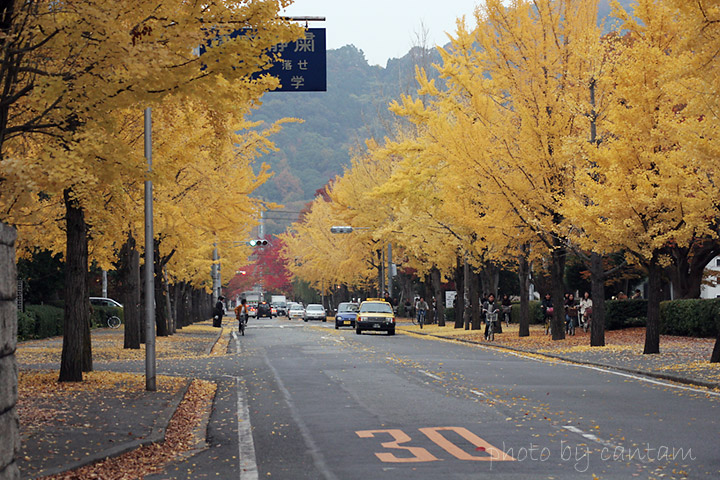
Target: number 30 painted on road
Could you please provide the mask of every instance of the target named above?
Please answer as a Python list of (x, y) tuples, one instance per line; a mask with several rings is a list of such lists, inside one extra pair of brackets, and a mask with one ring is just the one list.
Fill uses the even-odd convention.
[[(434, 427), (432, 428), (422, 428), (418, 430), (440, 447), (458, 459), (466, 461), (515, 461), (515, 459), (463, 427)], [(355, 431), (360, 438), (373, 438), (377, 434), (385, 433), (391, 436), (395, 441), (381, 443), (384, 448), (391, 449), (405, 450), (413, 457), (396, 457), (392, 452), (374, 453), (382, 462), (393, 463), (431, 462), (440, 460), (427, 450), (421, 447), (404, 446), (400, 444), (410, 442), (411, 438), (403, 431), (398, 429), (383, 429), (377, 430)], [(484, 451), (486, 455), (478, 456), (469, 454), (444, 437), (441, 431), (452, 431), (464, 438), (475, 446), (478, 451)]]

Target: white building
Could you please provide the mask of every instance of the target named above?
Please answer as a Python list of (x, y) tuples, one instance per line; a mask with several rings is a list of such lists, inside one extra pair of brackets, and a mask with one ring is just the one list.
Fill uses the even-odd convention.
[[(701, 298), (720, 298), (720, 256), (717, 256), (708, 264), (705, 270), (703, 285), (701, 287)], [(708, 284), (712, 282), (712, 285)]]

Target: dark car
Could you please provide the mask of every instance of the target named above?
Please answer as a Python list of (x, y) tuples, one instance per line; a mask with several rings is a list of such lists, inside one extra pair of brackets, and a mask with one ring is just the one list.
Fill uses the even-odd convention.
[(271, 319), (272, 315), (271, 305), (264, 301), (257, 304), (257, 318), (267, 317)]
[(354, 329), (357, 316), (357, 313), (359, 309), (359, 305), (357, 303), (347, 302), (343, 302), (338, 305), (335, 321), (335, 328), (337, 329), (342, 326), (348, 326)]
[(289, 316), (288, 313), (289, 309), (287, 304), (284, 302), (279, 302), (271, 305), (276, 309), (276, 311), (275, 316)]

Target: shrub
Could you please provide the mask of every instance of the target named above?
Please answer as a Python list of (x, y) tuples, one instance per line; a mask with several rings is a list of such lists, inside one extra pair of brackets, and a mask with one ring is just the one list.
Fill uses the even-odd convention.
[(713, 337), (717, 336), (719, 325), (720, 299), (684, 299), (679, 300), (660, 302), (660, 328), (661, 334), (698, 337)]
[[(540, 301), (529, 301), (530, 315), (530, 324), (544, 324), (544, 319), (541, 303)], [(511, 321), (516, 324), (520, 322), (520, 303), (513, 303), (511, 309)]]
[(35, 317), (27, 313), (20, 311), (17, 312), (18, 325), (17, 336), (19, 341), (23, 341), (30, 340), (34, 338), (35, 324)]
[(643, 299), (628, 299), (624, 300), (605, 300), (605, 329), (610, 330), (644, 326), (646, 322), (647, 312), (647, 300)]
[[(20, 322), (22, 322), (23, 335), (22, 339), (28, 339), (32, 338), (39, 339), (62, 335), (63, 331), (63, 309), (49, 305), (27, 305), (24, 313), (18, 312), (18, 328), (20, 329)], [(17, 336), (20, 338), (20, 330)]]

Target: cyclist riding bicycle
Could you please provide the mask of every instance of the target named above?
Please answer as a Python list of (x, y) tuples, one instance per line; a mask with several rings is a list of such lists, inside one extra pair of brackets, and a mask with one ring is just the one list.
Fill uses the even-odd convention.
[(566, 299), (565, 304), (566, 331), (569, 335), (575, 335), (575, 326), (577, 325), (578, 307), (577, 303), (575, 300), (574, 296), (571, 292)]
[[(485, 339), (487, 340), (494, 335), (497, 319), (497, 313), (499, 309), (495, 302), (495, 296), (491, 293), (486, 301), (482, 305), (482, 312), (485, 316)], [(491, 322), (494, 324), (491, 326)]]
[(506, 326), (509, 326), (511, 318), (511, 309), (512, 303), (508, 295), (504, 294), (501, 301), (501, 305), (504, 321), (505, 319)]
[(236, 307), (235, 310), (236, 317), (239, 323), (239, 330), (244, 336), (244, 329), (248, 321), (248, 309), (246, 299), (242, 299), (241, 304)]
[(581, 298), (579, 302), (580, 320), (580, 325), (584, 331), (588, 330), (590, 320), (592, 312), (592, 307), (593, 303), (591, 298), (589, 292), (585, 292), (583, 298)]
[(426, 314), (428, 307), (427, 302), (421, 297), (416, 304), (417, 316), (418, 322), (422, 330), (425, 320)]

